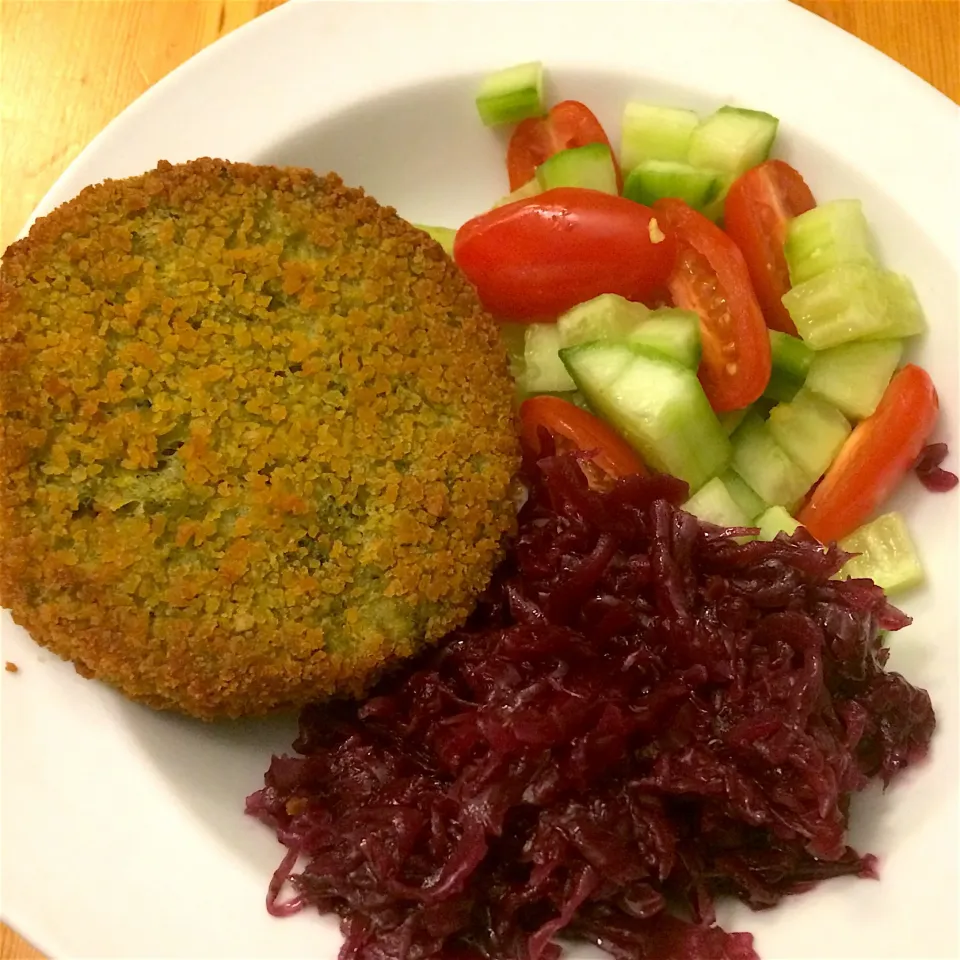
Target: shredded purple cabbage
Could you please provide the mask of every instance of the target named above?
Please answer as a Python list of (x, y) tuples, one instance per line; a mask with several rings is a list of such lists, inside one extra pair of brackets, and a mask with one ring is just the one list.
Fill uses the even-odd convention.
[(917, 475), (926, 488), (933, 492), (946, 492), (956, 487), (959, 481), (957, 475), (939, 466), (948, 454), (948, 445), (944, 443), (934, 443), (926, 446), (922, 449), (918, 457), (914, 468)]
[[(345, 938), (340, 960), (556, 960), (562, 953), (555, 937), (584, 938), (623, 960), (756, 960), (751, 934), (726, 932), (714, 923), (715, 898), (734, 895), (758, 910), (835, 875), (876, 876), (874, 858), (852, 850), (845, 841), (850, 795), (878, 776), (885, 782), (926, 753), (936, 723), (929, 696), (885, 668), (884, 634), (910, 623), (870, 580), (831, 580), (847, 556), (834, 545), (824, 549), (803, 531), (768, 542), (735, 540), (746, 531), (707, 525), (678, 509), (688, 490), (671, 477), (625, 478), (606, 491), (591, 490), (573, 454), (526, 464), (531, 495), (521, 511), (518, 539), (468, 624), (410, 666), (384, 680), (366, 702), (317, 704), (302, 711), (296, 757), (276, 757), (246, 810), (274, 829), (288, 851), (269, 888), (268, 909), (282, 915), (310, 905), (339, 915)], [(277, 898), (288, 879), (297, 893), (285, 906)]]

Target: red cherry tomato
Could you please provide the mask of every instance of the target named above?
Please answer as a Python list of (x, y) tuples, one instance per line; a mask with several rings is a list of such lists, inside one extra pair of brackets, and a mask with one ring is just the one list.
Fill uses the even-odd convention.
[(782, 160), (769, 160), (748, 171), (733, 183), (725, 200), (724, 211), (724, 229), (743, 253), (755, 292), (768, 326), (773, 329), (796, 336), (798, 331), (780, 299), (791, 287), (784, 249), (788, 223), (790, 219), (813, 208), (816, 202), (807, 184), (796, 170)]
[(822, 543), (844, 538), (867, 520), (875, 510), (892, 492), (912, 466), (935, 425), (939, 409), (937, 393), (929, 375), (921, 368), (909, 363), (893, 377), (874, 413), (855, 428), (797, 518)]
[[(555, 105), (545, 117), (530, 118), (521, 122), (512, 134), (507, 153), (507, 165), (511, 191), (518, 189), (534, 177), (537, 167), (555, 154), (563, 150), (599, 142), (610, 147), (610, 142), (601, 124), (589, 108), (579, 101), (567, 100)], [(618, 186), (622, 186), (619, 167), (617, 164)]]
[(561, 398), (552, 396), (537, 396), (524, 401), (520, 408), (520, 432), (523, 443), (536, 454), (540, 451), (539, 427), (561, 439), (560, 447), (571, 446), (584, 451), (596, 451), (592, 462), (610, 477), (617, 478), (633, 474), (646, 475), (646, 470), (642, 461), (629, 444), (609, 426), (588, 412)]
[(456, 234), (453, 254), (456, 262), (476, 288), (483, 305), (498, 319), (506, 321), (553, 320), (568, 308), (604, 293), (613, 293), (639, 302), (663, 290), (674, 260), (674, 244), (652, 223), (653, 211), (638, 203), (602, 192), (577, 188), (559, 188), (488, 211), (464, 224)]
[(743, 408), (758, 399), (770, 379), (771, 359), (769, 339), (762, 312), (753, 291), (744, 258), (734, 242), (715, 224), (680, 200), (664, 199), (654, 204), (654, 211), (677, 244), (676, 262), (668, 286), (676, 306), (696, 312), (700, 318), (702, 357), (698, 375), (705, 392), (714, 409), (719, 412)]

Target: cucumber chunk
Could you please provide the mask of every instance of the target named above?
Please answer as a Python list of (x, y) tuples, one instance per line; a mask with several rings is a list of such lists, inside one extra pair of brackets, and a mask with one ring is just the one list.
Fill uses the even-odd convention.
[(803, 385), (813, 357), (814, 353), (801, 339), (778, 331), (770, 330), (769, 335), (771, 350), (771, 376), (763, 395), (769, 399), (787, 401), (791, 400)]
[(776, 505), (766, 510), (756, 521), (755, 525), (759, 528), (758, 539), (772, 542), (780, 532), (792, 535), (800, 525), (782, 506)]
[(526, 324), (512, 323), (500, 323), (498, 327), (500, 338), (507, 353), (510, 374), (517, 382), (522, 377), (524, 368), (524, 357), (526, 330)]
[(624, 182), (623, 195), (632, 200), (649, 206), (658, 200), (667, 197), (681, 199), (694, 209), (702, 209), (718, 195), (724, 185), (717, 172), (695, 168), (683, 162), (662, 160), (647, 160), (633, 168)]
[(886, 270), (882, 278), (883, 287), (887, 298), (886, 320), (881, 330), (869, 335), (866, 339), (906, 338), (924, 333), (927, 328), (925, 317), (912, 283), (907, 277)]
[(596, 190), (615, 195), (619, 192), (614, 158), (610, 148), (606, 144), (593, 143), (583, 146), (563, 150), (553, 155), (536, 169), (536, 178), (540, 189), (544, 191), (560, 187), (576, 187)]
[(643, 322), (651, 315), (651, 311), (643, 304), (630, 301), (616, 294), (603, 294), (572, 308), (558, 318), (556, 325), (559, 331), (561, 346), (567, 347), (596, 340), (624, 340)]
[(831, 403), (847, 417), (853, 420), (865, 419), (874, 412), (902, 357), (903, 345), (900, 340), (892, 339), (850, 343), (814, 353), (805, 383), (806, 388)]
[(536, 177), (534, 177), (525, 184), (500, 199), (493, 205), (493, 209), (507, 204), (534, 196), (542, 192)]
[(476, 106), (482, 122), (488, 126), (515, 123), (527, 118), (543, 115), (546, 111), (543, 87), (543, 64), (538, 61), (512, 66), (488, 75), (481, 83), (476, 96)]
[(845, 551), (861, 554), (847, 562), (838, 574), (839, 578), (863, 578), (871, 580), (890, 594), (903, 591), (921, 584), (925, 578), (917, 551), (901, 514), (891, 511), (862, 526), (840, 542), (840, 547)]
[(627, 345), (600, 341), (563, 349), (560, 354), (572, 377), (592, 408), (619, 430), (622, 436), (637, 449), (646, 463), (656, 470), (671, 474), (687, 482), (693, 492), (723, 470), (730, 457), (730, 443), (707, 399), (694, 372), (666, 359), (642, 354)]
[(832, 268), (849, 263), (877, 265), (877, 258), (874, 240), (859, 200), (846, 199), (828, 202), (795, 217), (788, 224), (784, 252), (792, 285), (796, 286)]
[(797, 463), (793, 461), (774, 439), (765, 421), (755, 412), (751, 410), (731, 438), (733, 448), (732, 468), (767, 504), (779, 505), (791, 510), (799, 503), (813, 481)]
[(628, 335), (627, 342), (645, 352), (651, 352), (661, 355), (695, 371), (699, 365), (701, 350), (700, 320), (696, 313), (674, 308), (662, 308), (653, 312)]
[(768, 508), (768, 504), (736, 473), (731, 469), (724, 472), (720, 477), (729, 494), (748, 521), (753, 521)]
[(524, 344), (524, 365), (522, 374), (518, 379), (518, 387), (526, 394), (569, 392), (577, 389), (559, 356), (560, 336), (556, 323), (532, 323), (526, 325)]
[(690, 137), (689, 150), (686, 159), (691, 166), (717, 171), (722, 174), (736, 177), (767, 159), (778, 130), (778, 119), (768, 113), (728, 106), (723, 106), (699, 124)]
[(888, 327), (887, 308), (888, 294), (882, 272), (874, 267), (861, 264), (845, 264), (826, 271), (794, 287), (781, 298), (804, 341), (812, 350), (821, 350), (874, 335), (881, 336)]
[(723, 527), (748, 527), (750, 518), (745, 515), (727, 489), (723, 481), (718, 477), (714, 477), (696, 492), (687, 502), (682, 505), (682, 509), (703, 521)]
[(773, 438), (794, 462), (804, 470), (807, 476), (816, 479), (823, 475), (837, 455), (851, 431), (851, 425), (837, 408), (808, 390), (802, 389), (790, 402), (777, 404), (770, 412), (767, 424)]
[(433, 239), (440, 244), (448, 256), (452, 256), (454, 240), (457, 232), (455, 229), (443, 227), (416, 224), (417, 228), (425, 232)]
[(650, 160), (685, 162), (692, 133), (698, 125), (699, 117), (694, 111), (660, 106), (639, 102), (627, 102), (623, 112), (620, 160), (623, 170), (632, 170), (643, 162)]
[(750, 408), (746, 407), (741, 409), (723, 412), (717, 415), (721, 424), (728, 435), (732, 435), (735, 430), (737, 429), (748, 412)]

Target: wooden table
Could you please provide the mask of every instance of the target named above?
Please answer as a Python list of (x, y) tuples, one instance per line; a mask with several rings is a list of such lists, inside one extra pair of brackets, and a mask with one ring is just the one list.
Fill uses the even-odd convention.
[[(3, 44), (0, 73), (0, 250), (7, 246), (53, 181), (97, 132), (136, 97), (193, 53), (250, 19), (278, 5), (283, 0), (1, 0), (0, 29)], [(960, 103), (960, 68), (956, 52), (960, 47), (960, 0), (799, 0), (803, 5), (889, 54)], [(42, 956), (6, 926), (0, 926), (0, 960), (31, 960)]]

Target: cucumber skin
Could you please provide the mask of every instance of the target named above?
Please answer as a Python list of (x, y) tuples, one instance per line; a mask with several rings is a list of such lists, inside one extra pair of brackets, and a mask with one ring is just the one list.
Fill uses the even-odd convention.
[(536, 169), (537, 183), (542, 191), (563, 187), (573, 187), (596, 190), (614, 195), (618, 194), (617, 172), (612, 150), (605, 144), (595, 143), (560, 151), (549, 158)]
[[(730, 442), (711, 407), (694, 372), (662, 357), (647, 354), (626, 344), (595, 342), (561, 350), (560, 354), (578, 388), (594, 411), (609, 422), (638, 452), (648, 465), (659, 472), (671, 474), (686, 482), (692, 494), (726, 467), (731, 455)], [(650, 385), (660, 377), (675, 392), (671, 402), (663, 401), (659, 407), (659, 426), (655, 429), (651, 424), (650, 398), (655, 391)], [(602, 383), (590, 382), (584, 370), (584, 361), (592, 351), (596, 357), (598, 349), (606, 351), (601, 360), (610, 367)], [(690, 409), (677, 411), (677, 403)], [(672, 421), (685, 420), (683, 426)]]
[(539, 60), (508, 67), (486, 76), (482, 81), (475, 97), (475, 104), (482, 123), (488, 127), (518, 122), (531, 117), (542, 116), (546, 111), (543, 93), (543, 65)]
[(524, 394), (555, 393), (563, 393), (575, 391), (575, 385), (559, 356), (560, 342), (559, 333), (555, 323), (526, 324), (524, 343), (524, 362), (523, 373), (518, 379), (517, 386)]
[(623, 111), (620, 159), (622, 167), (627, 170), (631, 170), (644, 161), (654, 160), (686, 162), (690, 138), (699, 123), (699, 118), (694, 111), (679, 108), (665, 107), (633, 101), (626, 104)]
[(645, 161), (632, 169), (624, 181), (623, 194), (626, 198), (651, 207), (656, 201), (668, 197), (680, 199), (695, 209), (702, 209), (712, 202), (719, 194), (723, 186), (723, 180), (717, 173), (693, 167), (687, 164), (669, 163), (662, 161)]

